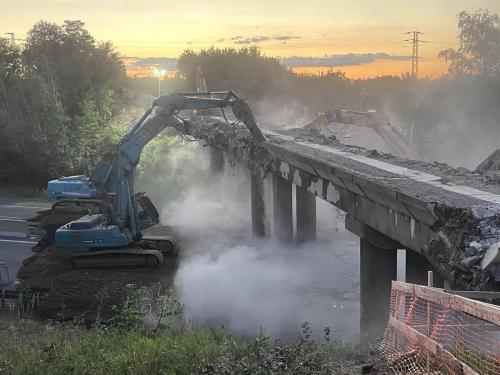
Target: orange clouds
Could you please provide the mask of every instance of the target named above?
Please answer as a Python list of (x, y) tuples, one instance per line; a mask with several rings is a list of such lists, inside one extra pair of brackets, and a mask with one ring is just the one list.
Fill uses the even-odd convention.
[[(400, 76), (400, 75), (411, 71), (411, 61), (391, 61), (385, 60), (383, 61), (375, 61), (371, 63), (360, 65), (334, 67), (333, 70), (339, 70), (345, 73), (348, 78), (357, 79), (369, 78), (388, 75)], [(441, 77), (447, 70), (447, 64), (441, 60), (433, 59), (435, 60), (420, 60), (419, 75), (422, 78), (431, 78), (433, 79)], [(296, 73), (313, 74), (325, 73), (331, 68), (325, 67), (300, 67), (291, 69)]]

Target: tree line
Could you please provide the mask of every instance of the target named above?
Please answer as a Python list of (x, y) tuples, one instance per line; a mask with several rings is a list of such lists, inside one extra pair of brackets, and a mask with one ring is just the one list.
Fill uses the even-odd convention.
[[(456, 154), (457, 159), (476, 158), (497, 143), (500, 120), (500, 23), (498, 15), (483, 11), (471, 13), (463, 12), (458, 15), (458, 48), (442, 51), (440, 57), (448, 61), (449, 69), (447, 76), (437, 80), (420, 80), (416, 82), (408, 75), (352, 80), (333, 68), (321, 75), (300, 75), (283, 66), (277, 59), (265, 56), (258, 48), (189, 50), (183, 52), (178, 59), (179, 75), (174, 79), (165, 78), (163, 82), (167, 90), (195, 90), (196, 72), (201, 67), (210, 90), (233, 90), (250, 101), (254, 111), (276, 111), (293, 103), (307, 110), (310, 119), (321, 110), (337, 108), (376, 109), (387, 113), (399, 129), (414, 141), (426, 160), (442, 159), (443, 153), (452, 154), (454, 149), (467, 150)], [(62, 25), (41, 21), (32, 27), (22, 48), (0, 38), (0, 157), (0, 183), (45, 185), (48, 179), (66, 175), (87, 173), (102, 154), (112, 148), (140, 110), (136, 109), (131, 116), (123, 113), (136, 105), (131, 98), (145, 94), (156, 96), (156, 79), (143, 80), (128, 78), (121, 58), (110, 43), (97, 43), (80, 21), (65, 21)]]
[(126, 73), (123, 63), (111, 44), (107, 43), (98, 44), (79, 21), (66, 21), (61, 25), (40, 21), (27, 34), (25, 47), (21, 48), (6, 40), (0, 38), (0, 137), (2, 144), (0, 151), (0, 182), (14, 184), (45, 184), (47, 179), (63, 175), (84, 173), (96, 162), (96, 158), (117, 139), (116, 130), (111, 127), (113, 117), (125, 104)]

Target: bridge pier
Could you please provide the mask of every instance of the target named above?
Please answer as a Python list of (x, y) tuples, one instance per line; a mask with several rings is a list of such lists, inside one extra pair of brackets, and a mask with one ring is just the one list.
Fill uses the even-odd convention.
[(221, 173), (223, 172), (224, 162), (224, 155), (223, 151), (211, 145), (210, 150), (210, 167), (213, 174)]
[(293, 242), (293, 227), (292, 204), (292, 183), (277, 175), (273, 175), (273, 221), (274, 235), (281, 243), (289, 244)]
[(436, 287), (444, 287), (444, 279), (439, 273), (429, 262), (424, 256), (412, 250), (406, 250), (406, 282), (416, 284), (423, 285), (427, 285), (427, 271), (433, 271), (434, 285)]
[(346, 229), (356, 234), (360, 237), (360, 341), (361, 345), (368, 345), (383, 336), (388, 320), (390, 308), (391, 294), (391, 281), (397, 279), (397, 249), (402, 246), (397, 242), (368, 226), (356, 220), (350, 215), (346, 215)]
[(391, 297), (391, 281), (397, 279), (397, 249), (387, 245), (387, 247), (381, 247), (372, 243), (369, 236), (360, 240), (360, 331), (360, 338), (361, 344), (368, 344), (383, 336), (388, 321)]
[(316, 240), (316, 198), (315, 196), (299, 186), (296, 186), (296, 229), (297, 243), (312, 242)]
[(259, 237), (266, 237), (265, 224), (265, 210), (264, 193), (264, 189), (263, 178), (254, 174), (255, 173), (250, 173), (251, 177), (251, 204), (252, 226), (252, 232), (254, 236)]

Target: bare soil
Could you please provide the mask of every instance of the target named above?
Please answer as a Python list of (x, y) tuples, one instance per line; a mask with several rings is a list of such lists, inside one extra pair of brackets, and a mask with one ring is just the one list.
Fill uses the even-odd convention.
[(104, 320), (109, 319), (116, 313), (123, 304), (129, 293), (128, 285), (132, 284), (138, 287), (148, 287), (160, 283), (162, 289), (167, 289), (172, 286), (174, 274), (177, 267), (177, 256), (166, 257), (160, 266), (153, 268), (141, 268), (137, 267), (109, 269), (71, 269), (70, 263), (71, 251), (61, 249), (51, 246), (25, 260), (18, 274), (21, 284), (19, 290), (27, 290), (40, 291), (40, 302), (36, 312), (41, 319), (62, 320), (81, 319), (85, 321), (94, 321), (99, 314), (99, 318)]

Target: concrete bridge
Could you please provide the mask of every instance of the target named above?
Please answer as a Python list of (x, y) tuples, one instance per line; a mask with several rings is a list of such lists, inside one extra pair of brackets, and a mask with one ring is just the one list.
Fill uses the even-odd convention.
[[(439, 277), (436, 285), (460, 289), (498, 290), (500, 278), (500, 269), (495, 262), (500, 240), (500, 186), (488, 182), (483, 175), (464, 169), (454, 169), (444, 164), (405, 160), (394, 156), (340, 144), (334, 139), (311, 136), (299, 130), (279, 131), (263, 130), (268, 141), (262, 146), (256, 145), (245, 126), (230, 125), (217, 118), (193, 117), (190, 122), (190, 133), (212, 147), (211, 156), (212, 170), (219, 171), (223, 168), (224, 156), (243, 164), (251, 170), (251, 205), (253, 233), (257, 236), (268, 236), (264, 223), (265, 208), (263, 194), (263, 181), (269, 177), (272, 181), (272, 208), (273, 236), (286, 243), (314, 241), (316, 233), (316, 196), (347, 212), (345, 227), (360, 237), (361, 335), (370, 340), (382, 334), (387, 321), (390, 296), (390, 281), (396, 279), (396, 249), (407, 249), (406, 276), (408, 282), (425, 284), (427, 270), (434, 270)], [(296, 234), (293, 230), (292, 191), (296, 190)]]

